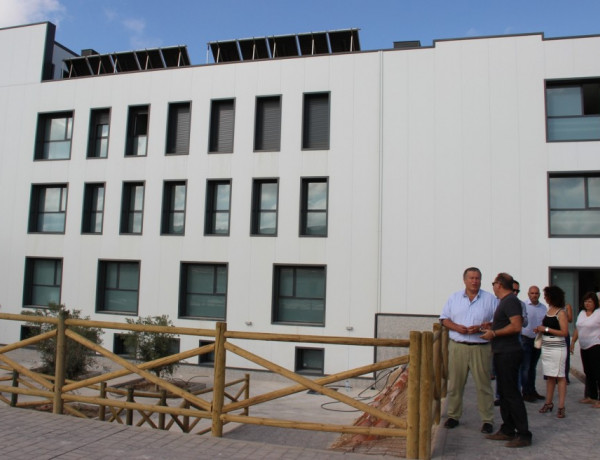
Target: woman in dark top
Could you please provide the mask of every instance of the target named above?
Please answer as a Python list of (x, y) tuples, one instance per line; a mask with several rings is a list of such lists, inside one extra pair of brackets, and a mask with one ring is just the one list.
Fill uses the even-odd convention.
[(544, 288), (544, 296), (548, 309), (541, 326), (536, 327), (535, 332), (543, 332), (542, 345), (542, 361), (544, 374), (547, 378), (546, 383), (547, 388), (545, 405), (538, 411), (542, 413), (551, 412), (553, 408), (553, 397), (555, 388), (558, 382), (558, 418), (565, 418), (565, 399), (567, 386), (565, 368), (566, 359), (569, 352), (566, 345), (565, 338), (568, 334), (568, 321), (567, 314), (564, 309), (565, 303), (565, 295), (563, 290), (555, 285)]

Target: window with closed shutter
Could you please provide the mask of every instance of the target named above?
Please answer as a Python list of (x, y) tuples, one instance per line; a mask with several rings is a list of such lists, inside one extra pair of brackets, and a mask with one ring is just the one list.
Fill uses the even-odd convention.
[(255, 140), (254, 151), (280, 151), (281, 125), (281, 96), (272, 96), (270, 97), (260, 97), (256, 99)]
[(167, 139), (166, 154), (189, 154), (190, 126), (190, 120), (191, 122), (190, 112), (191, 104), (187, 102), (185, 103), (174, 103), (169, 105), (169, 110), (167, 134)]
[(212, 101), (211, 114), (211, 120), (209, 146), (209, 153), (233, 153), (234, 123), (235, 114), (234, 99), (220, 100)]
[(314, 149), (329, 150), (330, 128), (330, 110), (329, 93), (304, 94), (303, 132), (302, 143), (302, 149)]

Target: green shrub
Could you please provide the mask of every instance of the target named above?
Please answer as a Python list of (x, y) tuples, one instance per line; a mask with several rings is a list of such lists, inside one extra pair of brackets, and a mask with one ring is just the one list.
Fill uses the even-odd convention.
[[(143, 362), (152, 361), (172, 354), (172, 345), (175, 335), (170, 333), (144, 332), (132, 331), (125, 336), (124, 340), (127, 347), (135, 350), (135, 357)], [(161, 316), (154, 316), (140, 317), (135, 320), (128, 318), (126, 319), (129, 324), (157, 326), (173, 326), (172, 322), (166, 314)], [(159, 377), (167, 375), (171, 377), (174, 371), (178, 366), (177, 362), (167, 365), (153, 368), (152, 371)]]
[[(95, 362), (95, 354), (83, 345), (68, 338), (66, 342), (65, 365), (65, 377), (69, 379), (75, 379), (86, 373)], [(54, 375), (56, 363), (56, 337), (37, 342), (36, 346), (40, 353), (42, 361), (42, 372)], [(90, 320), (89, 316), (81, 318), (81, 310), (66, 310), (64, 305), (59, 305), (52, 303), (45, 309), (37, 309), (33, 312), (29, 311), (23, 311), (22, 313), (28, 315), (39, 316), (51, 318), (58, 318), (60, 311), (65, 311), (68, 318)], [(102, 344), (101, 336), (104, 332), (99, 328), (94, 328), (78, 326), (68, 328), (96, 344)], [(48, 332), (56, 328), (55, 324), (45, 323), (28, 323), (32, 327), (39, 328), (40, 333)]]

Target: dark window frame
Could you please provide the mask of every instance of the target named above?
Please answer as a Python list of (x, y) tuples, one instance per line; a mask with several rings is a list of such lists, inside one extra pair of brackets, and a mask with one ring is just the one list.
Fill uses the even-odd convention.
[(282, 109), (282, 99), (281, 95), (276, 95), (272, 96), (257, 96), (255, 104), (254, 152), (276, 152), (281, 150), (281, 131)]
[[(187, 203), (187, 180), (168, 180), (163, 182), (163, 196), (161, 222), (161, 235), (185, 236), (186, 211)], [(176, 196), (175, 189), (180, 186), (184, 187), (183, 209), (175, 209), (175, 202)], [(175, 230), (174, 224), (176, 215), (182, 215), (182, 228), (180, 232)]]
[[(312, 237), (323, 238), (328, 237), (329, 195), (329, 177), (302, 177), (301, 180), (300, 205), (300, 222), (299, 235), (302, 237)], [(309, 200), (310, 198), (310, 184), (316, 184), (319, 183), (323, 183), (327, 186), (325, 208), (310, 208)], [(309, 220), (310, 215), (316, 215), (319, 214), (325, 214), (325, 228), (323, 233), (309, 233)]]
[[(303, 100), (302, 131), (302, 150), (329, 150), (331, 137), (331, 92), (315, 92), (313, 93), (303, 93)], [(326, 99), (326, 104), (322, 101)]]
[(229, 98), (225, 99), (215, 99), (211, 100), (209, 136), (208, 154), (225, 154), (234, 152), (235, 132), (235, 121), (236, 109), (235, 98)]
[[(127, 131), (125, 155), (126, 158), (146, 157), (148, 153), (149, 134), (150, 114), (150, 105), (146, 104), (142, 105), (129, 106), (127, 124)], [(140, 150), (140, 139), (144, 139), (143, 154), (137, 154)]]
[[(565, 212), (570, 213), (578, 212), (578, 213), (590, 211), (591, 212), (600, 213), (600, 206), (590, 206), (590, 193), (589, 178), (600, 180), (600, 171), (587, 171), (585, 172), (549, 172), (547, 177), (548, 185), (548, 236), (551, 238), (600, 238), (600, 231), (597, 233), (557, 233), (553, 232), (552, 227), (553, 214), (558, 212), (563, 213)], [(584, 205), (579, 207), (553, 207), (552, 202), (552, 179), (561, 179), (559, 178), (583, 179), (583, 197)]]
[[(144, 181), (127, 181), (123, 183), (121, 205), (120, 234), (123, 235), (141, 235), (143, 232), (144, 211), (146, 194), (145, 183)], [(141, 209), (131, 208), (132, 200), (132, 189), (135, 187), (142, 187), (142, 198)], [(140, 227), (139, 231), (134, 231), (135, 227), (135, 215), (140, 215)], [(133, 217), (133, 221), (129, 220)]]
[[(272, 324), (289, 325), (298, 325), (320, 327), (325, 327), (326, 318), (327, 280), (327, 265), (278, 264), (274, 264), (273, 271), (273, 287), (272, 310), (272, 316), (271, 320)], [(322, 318), (316, 321), (306, 321), (300, 320), (282, 319), (283, 315), (280, 311), (281, 307), (280, 303), (282, 299), (313, 300), (319, 300), (323, 303), (322, 310)], [(298, 271), (303, 270), (317, 270), (322, 271), (323, 293), (323, 297), (309, 297), (297, 295), (298, 281)], [(293, 271), (293, 288), (292, 286), (293, 295), (290, 296), (281, 294), (281, 274), (283, 270), (289, 270)]]
[[(111, 108), (98, 108), (90, 110), (90, 118), (88, 138), (87, 159), (104, 159), (108, 158), (108, 154), (110, 139), (110, 132)], [(106, 130), (102, 129), (106, 126)], [(101, 146), (105, 143), (105, 147)]]
[[(225, 263), (189, 262), (181, 262), (180, 267), (179, 300), (178, 317), (182, 319), (196, 319), (216, 321), (225, 321), (227, 317), (228, 285), (229, 281), (229, 265)], [(190, 308), (188, 300), (189, 296), (195, 296), (207, 297), (222, 300), (223, 315), (200, 315), (190, 314), (189, 310)], [(195, 267), (199, 267), (212, 269), (212, 287), (211, 292), (190, 291), (189, 282), (189, 270)], [(219, 291), (219, 270), (224, 271), (224, 292)]]
[[(208, 179), (206, 189), (205, 223), (204, 230), (204, 236), (229, 236), (231, 229), (231, 213), (232, 191), (232, 179)], [(229, 187), (228, 204), (227, 209), (218, 209), (218, 187), (222, 185), (228, 185)], [(227, 232), (218, 232), (217, 229), (216, 220), (218, 214), (227, 214)]]
[[(103, 234), (104, 214), (106, 187), (105, 183), (85, 183), (84, 188), (81, 233), (84, 234)], [(98, 190), (102, 189), (102, 204), (101, 209), (97, 210), (98, 194)], [(99, 231), (91, 230), (97, 226), (93, 224), (98, 221), (98, 216), (100, 216), (100, 227)]]
[[(253, 179), (251, 205), (251, 235), (255, 236), (276, 237), (278, 230), (279, 200), (279, 180), (276, 178), (258, 178)], [(263, 186), (268, 184), (275, 184), (277, 188), (277, 195), (275, 201), (275, 209), (262, 209)], [(261, 232), (261, 219), (264, 213), (265, 214), (275, 214), (275, 223), (274, 232), (270, 233), (266, 232)]]
[[(299, 374), (308, 375), (324, 375), (324, 360), (325, 350), (324, 348), (308, 347), (295, 347), (295, 372)], [(319, 352), (321, 356), (320, 358), (321, 362), (321, 366), (317, 368), (318, 367), (310, 367), (305, 365), (306, 360), (304, 355), (309, 353), (313, 353), (315, 352)]]
[[(34, 161), (62, 161), (71, 159), (72, 145), (72, 140), (74, 125), (74, 110), (56, 112), (38, 113), (36, 140), (34, 152)], [(52, 139), (53, 131), (49, 124), (58, 119), (62, 119), (66, 120), (64, 128), (64, 138), (60, 139)], [(68, 143), (68, 155), (63, 157), (50, 157), (51, 150), (51, 145), (60, 143)]]
[[(99, 313), (123, 315), (128, 316), (137, 316), (139, 311), (139, 303), (141, 276), (141, 262), (138, 260), (115, 260), (99, 259), (98, 264), (95, 313)], [(107, 309), (106, 305), (107, 291), (129, 292), (127, 293), (136, 292), (136, 301), (135, 310), (129, 310)], [(133, 265), (137, 266), (137, 284), (136, 289), (121, 288), (122, 281), (120, 274), (124, 265)], [(107, 280), (108, 276), (107, 273), (109, 265), (116, 265), (117, 271), (116, 279), (117, 283), (117, 287), (107, 287)]]
[[(25, 262), (24, 282), (23, 291), (23, 307), (47, 308), (51, 302), (58, 305), (61, 303), (62, 293), (63, 263), (63, 258), (39, 257), (26, 257)], [(40, 284), (35, 282), (36, 263), (49, 262), (54, 265), (53, 284)], [(52, 300), (45, 304), (44, 303), (34, 302), (35, 298), (34, 291), (36, 287), (58, 290), (58, 299)]]
[(188, 155), (190, 147), (191, 127), (191, 113), (192, 105), (190, 101), (178, 102), (169, 103), (168, 109), (167, 128), (166, 138), (165, 155), (169, 156), (176, 155)]
[[(198, 365), (202, 366), (206, 366), (213, 367), (215, 362), (214, 357), (215, 354), (214, 351), (211, 352), (198, 355)], [(214, 341), (200, 340), (199, 343), (199, 347), (202, 347), (208, 345), (214, 344)]]
[[(61, 234), (65, 234), (67, 222), (68, 194), (68, 183), (53, 183), (51, 184), (32, 184), (31, 190), (29, 216), (28, 229), (28, 233)], [(62, 230), (54, 231), (42, 230), (44, 224), (40, 225), (40, 217), (43, 215), (62, 215)], [(50, 189), (60, 189), (59, 208), (55, 211), (41, 210), (42, 204), (45, 208), (46, 198), (46, 191)], [(44, 199), (42, 202), (42, 191), (44, 195)]]
[[(588, 78), (560, 79), (545, 80), (545, 101), (546, 109), (545, 113), (546, 129), (546, 140), (548, 143), (561, 142), (593, 142), (600, 141), (600, 77), (592, 77)], [(555, 115), (550, 115), (549, 91), (556, 89), (566, 89), (569, 88), (579, 88), (582, 90), (580, 95), (581, 99), (581, 114)], [(591, 137), (553, 138), (553, 134), (550, 125), (552, 121), (567, 120), (586, 120), (597, 119), (598, 124), (595, 136)], [(585, 87), (589, 88), (595, 85), (596, 101), (590, 95), (586, 96), (585, 92)]]

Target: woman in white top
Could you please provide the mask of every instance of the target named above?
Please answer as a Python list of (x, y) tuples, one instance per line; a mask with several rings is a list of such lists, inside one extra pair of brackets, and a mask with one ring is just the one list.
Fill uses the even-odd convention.
[(577, 318), (576, 327), (570, 349), (571, 353), (573, 353), (575, 341), (579, 340), (580, 344), (581, 358), (586, 379), (586, 396), (579, 402), (588, 403), (594, 403), (594, 408), (600, 408), (599, 395), (600, 397), (600, 316), (599, 301), (595, 292), (588, 292), (583, 297), (583, 306)]

